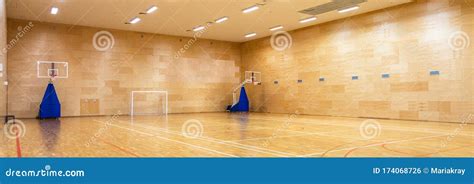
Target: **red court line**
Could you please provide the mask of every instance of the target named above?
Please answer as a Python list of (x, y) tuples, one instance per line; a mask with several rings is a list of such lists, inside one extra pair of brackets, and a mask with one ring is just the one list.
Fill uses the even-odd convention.
[(467, 147), (465, 146), (461, 146), (448, 149), (441, 149), (437, 151), (431, 153), (427, 153), (418, 155), (414, 155), (409, 153), (404, 152), (392, 149), (390, 149), (390, 148), (385, 145), (387, 144), (382, 144), (381, 146), (385, 149), (390, 151), (411, 156), (420, 157), (426, 157), (430, 155), (443, 152), (456, 150), (459, 149)]
[(419, 156), (417, 155), (412, 155), (412, 154), (400, 151), (388, 148), (386, 145), (387, 144), (382, 144), (381, 147), (389, 151), (390, 151), (406, 155), (413, 156)]
[(19, 132), (17, 132), (16, 135), (17, 135), (16, 138), (16, 143), (17, 157), (20, 158), (22, 157), (21, 150), (21, 145), (19, 136)]
[[(468, 146), (459, 146), (461, 147), (457, 147), (449, 149), (439, 150), (435, 152), (424, 155), (427, 156), (438, 153), (449, 151), (451, 151), (463, 148), (470, 147)], [(471, 144), (470, 146), (472, 146)]]
[[(96, 139), (106, 144), (116, 148), (128, 154), (132, 155), (136, 157), (141, 157), (141, 156), (130, 151), (117, 145), (104, 140), (98, 137), (96, 137)], [(81, 132), (85, 132), (86, 131), (78, 130)]]
[(384, 143), (385, 141), (384, 142), (380, 142), (372, 143), (360, 146), (352, 149), (347, 152), (346, 153), (344, 156), (345, 157), (349, 157), (347, 156), (356, 150), (367, 146), (381, 144), (379, 143)]
[(140, 155), (134, 153), (126, 149), (112, 143), (106, 141), (102, 139), (98, 139), (101, 141), (120, 150), (124, 152), (134, 156), (136, 157), (140, 157)]
[(337, 149), (338, 148), (342, 146), (351, 144), (355, 142), (360, 141), (358, 140), (356, 141), (354, 141), (346, 143), (341, 144), (331, 148), (327, 150), (322, 154), (321, 155), (320, 157), (323, 157), (328, 153), (332, 151)]

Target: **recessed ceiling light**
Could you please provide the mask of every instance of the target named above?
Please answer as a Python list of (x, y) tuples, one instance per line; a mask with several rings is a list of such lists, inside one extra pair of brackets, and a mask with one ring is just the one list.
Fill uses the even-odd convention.
[(216, 23), (221, 23), (229, 19), (227, 18), (229, 17), (225, 16), (223, 17), (222, 17), (218, 19), (215, 20)]
[(146, 14), (149, 14), (157, 10), (158, 8), (158, 7), (154, 5), (152, 6), (146, 10)]
[(135, 17), (129, 21), (130, 24), (134, 24), (139, 22), (140, 21), (142, 20), (138, 17)]
[(201, 25), (199, 26), (198, 26), (194, 28), (193, 27), (193, 31), (195, 31), (195, 32), (203, 30), (205, 27)]
[(250, 13), (251, 12), (259, 9), (259, 6), (258, 5), (254, 5), (254, 6), (249, 7), (242, 10), (243, 13)]
[(310, 17), (303, 19), (302, 19), (298, 22), (302, 23), (305, 23), (313, 21), (317, 19), (317, 18), (313, 16), (314, 17)]
[(271, 28), (269, 28), (271, 32), (272, 31), (278, 30), (283, 28), (283, 26), (279, 25)]
[(339, 13), (343, 13), (356, 10), (359, 9), (359, 6), (351, 6), (353, 7), (349, 7), (341, 9), (338, 10)]
[(256, 36), (256, 33), (249, 33), (244, 36), (247, 38), (251, 37)]
[(58, 8), (53, 6), (51, 9), (50, 13), (54, 15), (56, 15), (58, 13), (59, 9)]

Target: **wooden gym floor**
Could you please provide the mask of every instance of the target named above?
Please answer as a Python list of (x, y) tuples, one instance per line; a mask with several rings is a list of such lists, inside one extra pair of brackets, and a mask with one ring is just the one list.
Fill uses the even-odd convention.
[(190, 114), (172, 114), (167, 117), (159, 116), (142, 116), (132, 119), (128, 116), (86, 117), (61, 118), (60, 122), (53, 120), (40, 121), (35, 119), (23, 119), (26, 130), (24, 136), (16, 139), (8, 138), (3, 132), (0, 137), (0, 156), (5, 157), (474, 157), (474, 124), (390, 120), (370, 120), (358, 118), (350, 118), (319, 116), (254, 113), (247, 114), (211, 113), (192, 113)]

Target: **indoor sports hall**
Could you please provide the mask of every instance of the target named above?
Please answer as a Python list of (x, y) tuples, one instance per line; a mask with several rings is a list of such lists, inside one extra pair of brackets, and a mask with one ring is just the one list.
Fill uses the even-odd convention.
[(474, 157), (474, 42), (474, 0), (466, 0), (198, 0), (161, 1), (157, 0), (0, 0), (0, 114), (2, 118), (0, 137), (0, 157)]

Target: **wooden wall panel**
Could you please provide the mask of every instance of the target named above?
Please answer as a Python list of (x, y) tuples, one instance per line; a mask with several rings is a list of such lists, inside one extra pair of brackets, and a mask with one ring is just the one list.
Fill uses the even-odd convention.
[[(223, 112), (228, 104), (232, 103), (232, 89), (240, 81), (240, 44), (228, 42), (199, 39), (192, 45), (179, 57), (175, 57), (177, 51), (183, 48), (190, 38), (105, 29), (48, 23), (33, 22), (34, 26), (30, 31), (26, 33), (8, 53), (9, 63), (8, 67), (10, 84), (9, 93), (9, 102), (10, 112), (20, 117), (35, 117), (38, 112), (38, 107), (49, 79), (36, 79), (36, 60), (69, 61), (69, 79), (58, 79), (54, 82), (62, 105), (62, 116), (99, 115), (109, 115), (117, 113), (128, 114), (130, 110), (130, 92), (136, 90), (167, 90), (169, 94), (169, 113), (192, 112)], [(115, 44), (112, 49), (102, 52), (95, 49), (92, 44), (92, 40), (95, 33), (102, 30), (107, 30), (114, 36)], [(30, 21), (8, 19), (8, 40), (13, 39), (19, 26), (23, 26)], [(97, 103), (91, 103), (88, 99), (96, 99)]]
[(81, 99), (80, 102), (80, 115), (99, 115), (100, 113), (100, 101), (97, 99)]
[[(242, 70), (262, 71), (263, 85), (247, 87), (252, 105), (251, 110), (259, 112), (290, 113), (316, 114), (322, 115), (387, 118), (398, 119), (461, 122), (470, 114), (474, 114), (473, 101), (474, 82), (473, 78), (474, 68), (474, 44), (470, 43), (474, 38), (474, 1), (463, 1), (434, 0), (430, 1), (419, 1), (391, 8), (343, 19), (288, 32), (293, 40), (291, 48), (281, 51), (273, 50), (270, 37), (243, 43), (241, 47), (242, 59)], [(453, 49), (450, 45), (451, 37), (458, 30), (468, 35), (468, 39), (459, 40), (465, 47)], [(430, 75), (431, 70), (439, 70), (441, 75)], [(390, 78), (381, 78), (382, 73), (390, 73)], [(351, 75), (358, 75), (359, 80), (351, 80)], [(325, 77), (324, 83), (319, 81), (319, 77)], [(304, 83), (296, 83), (301, 78)], [(276, 79), (279, 84), (273, 84)]]
[[(125, 114), (129, 112), (131, 90), (168, 90), (170, 94), (170, 112), (200, 112), (223, 111), (226, 105), (231, 103), (231, 90), (241, 79), (245, 70), (261, 71), (263, 75), (263, 84), (259, 86), (248, 86), (247, 91), (250, 97), (252, 111), (263, 112), (313, 114), (321, 115), (460, 122), (469, 114), (473, 114), (474, 68), (474, 44), (460, 50), (453, 50), (448, 43), (453, 32), (462, 31), (472, 40), (474, 32), (473, 1), (447, 1), (422, 1), (318, 25), (289, 32), (292, 38), (292, 48), (281, 52), (272, 49), (269, 37), (241, 44), (200, 39), (179, 58), (173, 57), (190, 38), (112, 30), (115, 40), (114, 48), (106, 52), (97, 51), (92, 46), (92, 38), (95, 32), (105, 29), (66, 25), (33, 22), (35, 26), (8, 53), (10, 86), (9, 103), (10, 112), (20, 117), (35, 117), (47, 80), (36, 78), (36, 60), (67, 60), (70, 64), (70, 79), (55, 82), (63, 107), (63, 116), (73, 116), (92, 114), (108, 115), (120, 112)], [(18, 26), (25, 26), (29, 21), (8, 19), (8, 41), (17, 34)], [(96, 99), (100, 104), (88, 104), (80, 99)], [(429, 75), (429, 70), (440, 70), (440, 76)], [(389, 73), (391, 78), (381, 79), (381, 73)], [(357, 75), (360, 80), (351, 80), (352, 75)], [(326, 81), (318, 81), (321, 76)], [(0, 95), (0, 102), (5, 101)]]

